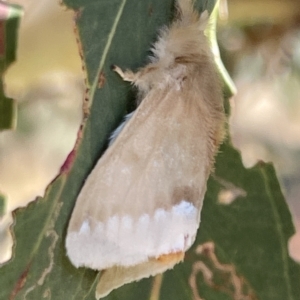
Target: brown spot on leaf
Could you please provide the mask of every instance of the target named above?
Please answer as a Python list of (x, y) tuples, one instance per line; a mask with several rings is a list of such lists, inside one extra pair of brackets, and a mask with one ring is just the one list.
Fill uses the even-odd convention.
[(68, 155), (64, 163), (63, 164), (60, 169), (60, 173), (68, 173), (70, 171), (71, 167), (72, 167), (76, 152), (74, 148)]
[(32, 263), (29, 263), (24, 271), (19, 278), (13, 290), (10, 295), (9, 300), (14, 300), (21, 289), (24, 287), (27, 277), (31, 264)]
[(86, 88), (84, 97), (83, 106), (83, 117), (84, 121), (89, 117), (90, 113), (90, 103), (89, 98), (90, 100), (89, 90), (90, 89)]
[(234, 265), (230, 264), (223, 264), (218, 260), (213, 242), (207, 242), (197, 247), (196, 252), (199, 256), (199, 260), (194, 263), (192, 268), (192, 272), (190, 276), (189, 281), (193, 294), (194, 300), (205, 300), (200, 295), (197, 284), (197, 274), (201, 274), (206, 285), (213, 289), (227, 294), (234, 300), (258, 300), (258, 299), (250, 285), (243, 276), (238, 275)]
[(74, 17), (76, 24), (78, 21), (81, 17), (83, 8), (79, 8), (79, 9), (75, 11)]
[(151, 4), (149, 4), (148, 9), (148, 15), (151, 16), (152, 16), (153, 12), (153, 5)]
[(106, 78), (104, 72), (100, 72), (98, 80), (98, 88), (100, 89), (104, 86), (106, 82)]

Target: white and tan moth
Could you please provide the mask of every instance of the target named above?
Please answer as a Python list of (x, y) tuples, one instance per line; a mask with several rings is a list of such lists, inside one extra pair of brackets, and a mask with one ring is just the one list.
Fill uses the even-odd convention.
[(208, 18), (207, 11), (200, 15), (194, 10), (192, 0), (177, 0), (177, 17), (169, 27), (162, 30), (152, 50), (151, 62), (136, 73), (128, 70), (124, 72), (117, 66), (114, 70), (126, 81), (132, 82), (138, 89), (140, 98), (138, 107), (134, 113), (130, 114), (114, 135), (112, 144), (98, 162), (86, 181), (79, 195), (69, 224), (66, 241), (67, 256), (76, 267), (82, 266), (104, 271), (97, 286), (96, 297), (101, 298), (108, 294), (111, 290), (129, 282), (161, 273), (183, 260), (184, 254), (194, 242), (200, 221), (200, 214), (203, 198), (206, 191), (206, 183), (214, 163), (214, 158), (223, 137), (224, 114), (220, 82), (215, 67), (211, 51), (204, 33)]

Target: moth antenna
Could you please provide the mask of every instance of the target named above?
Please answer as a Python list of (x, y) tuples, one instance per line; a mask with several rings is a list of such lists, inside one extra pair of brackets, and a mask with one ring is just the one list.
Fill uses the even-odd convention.
[(206, 10), (202, 12), (199, 18), (199, 26), (199, 30), (204, 31), (206, 28), (209, 22), (209, 14), (207, 10)]
[(177, 0), (176, 5), (176, 16), (178, 20), (180, 20), (185, 23), (191, 23), (195, 14), (193, 6), (194, 1), (192, 0)]
[(207, 10), (206, 10), (200, 14), (200, 17), (198, 12), (194, 10), (194, 1), (192, 0), (177, 0), (176, 5), (176, 18), (180, 23), (182, 25), (186, 25), (195, 24), (198, 28), (200, 31), (204, 31), (209, 21), (209, 14)]

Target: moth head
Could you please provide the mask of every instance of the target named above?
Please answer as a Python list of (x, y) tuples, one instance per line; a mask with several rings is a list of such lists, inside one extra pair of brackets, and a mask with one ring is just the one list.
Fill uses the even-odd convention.
[(203, 31), (206, 27), (209, 19), (209, 14), (207, 10), (204, 11), (199, 15), (198, 11), (195, 10), (193, 6), (193, 1), (191, 0), (177, 0), (176, 4), (176, 8), (175, 19), (176, 20), (181, 23), (181, 25), (197, 24), (198, 29)]
[(206, 36), (204, 34), (204, 30), (206, 27), (208, 19), (208, 13), (206, 11), (200, 15), (196, 12), (192, 10), (189, 14), (181, 14), (181, 16), (173, 22), (169, 28), (164, 28), (161, 32), (160, 38), (154, 46), (153, 52), (156, 57), (168, 67), (174, 63), (179, 62), (177, 57), (180, 57), (182, 62), (196, 62), (211, 55)]

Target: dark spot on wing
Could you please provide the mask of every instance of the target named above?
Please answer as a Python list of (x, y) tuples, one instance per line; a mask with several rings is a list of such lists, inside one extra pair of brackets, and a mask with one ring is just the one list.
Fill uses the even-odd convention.
[(172, 196), (172, 204), (175, 205), (179, 203), (184, 200), (188, 202), (190, 202), (195, 206), (197, 206), (197, 203), (199, 203), (201, 197), (200, 192), (198, 187), (184, 186), (179, 186), (174, 188)]

